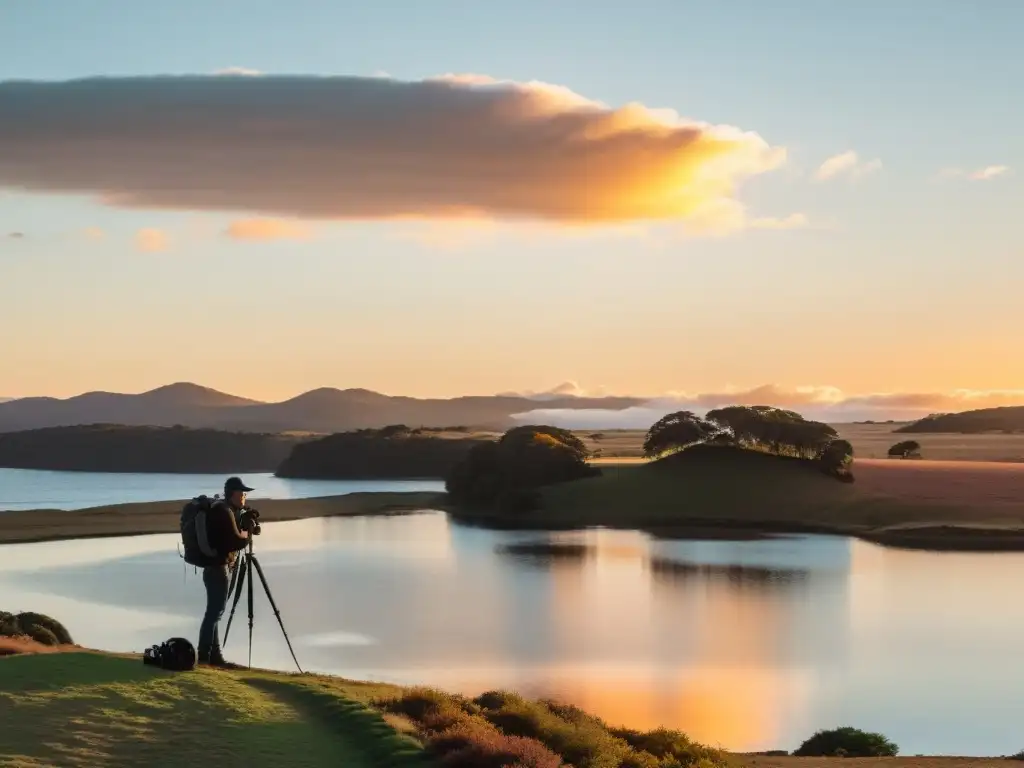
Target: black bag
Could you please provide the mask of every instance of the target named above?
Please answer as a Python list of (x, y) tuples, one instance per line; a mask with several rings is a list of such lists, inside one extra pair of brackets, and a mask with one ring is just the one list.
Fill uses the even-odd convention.
[(204, 567), (217, 564), (220, 555), (209, 541), (207, 527), (207, 516), (210, 509), (218, 497), (209, 498), (203, 494), (194, 498), (184, 505), (180, 517), (180, 529), (184, 551), (183, 559), (189, 564), (199, 567)]
[(144, 664), (157, 666), (163, 669), (173, 671), (189, 671), (194, 669), (198, 660), (197, 651), (191, 642), (186, 638), (174, 637), (158, 645), (152, 646), (145, 651), (143, 657)]

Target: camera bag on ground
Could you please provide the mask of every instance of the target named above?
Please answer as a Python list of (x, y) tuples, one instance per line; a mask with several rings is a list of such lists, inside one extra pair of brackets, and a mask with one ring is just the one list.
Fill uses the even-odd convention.
[(211, 498), (201, 494), (191, 500), (183, 506), (180, 518), (180, 528), (184, 553), (183, 558), (186, 563), (199, 567), (204, 567), (215, 564), (218, 554), (209, 541), (207, 527), (207, 516), (213, 504), (220, 499), (216, 496)]
[(195, 668), (198, 658), (196, 649), (188, 639), (179, 637), (174, 637), (158, 645), (154, 645), (144, 651), (143, 658), (144, 664), (156, 666), (166, 670), (175, 671), (189, 671)]

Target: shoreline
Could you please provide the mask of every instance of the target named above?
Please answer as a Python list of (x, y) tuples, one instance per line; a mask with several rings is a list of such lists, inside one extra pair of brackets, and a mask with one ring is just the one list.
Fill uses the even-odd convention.
[[(425, 491), (389, 492), (366, 491), (339, 495), (293, 499), (255, 499), (253, 506), (260, 510), (260, 522), (279, 522), (328, 517), (391, 516), (433, 511), (445, 512), (458, 525), (498, 530), (562, 531), (598, 528), (641, 531), (656, 538), (716, 541), (750, 541), (808, 535), (838, 536), (857, 539), (889, 548), (938, 552), (1024, 552), (1024, 526), (985, 523), (965, 513), (960, 521), (944, 516), (935, 520), (888, 526), (860, 526), (786, 520), (762, 520), (685, 517), (611, 524), (596, 516), (593, 521), (545, 519), (544, 511), (512, 519), (453, 508), (444, 492)], [(0, 511), (0, 545), (177, 533), (181, 508), (187, 499), (147, 502), (134, 502), (73, 510), (45, 509)]]
[[(7, 544), (174, 533), (178, 533), (181, 509), (188, 499), (147, 502), (132, 502), (70, 510), (43, 508), (39, 509), (0, 511), (0, 545)], [(251, 505), (260, 511), (260, 523), (279, 522), (324, 517), (387, 516), (424, 511), (445, 510), (445, 493), (432, 491), (368, 492), (296, 499), (255, 499)]]

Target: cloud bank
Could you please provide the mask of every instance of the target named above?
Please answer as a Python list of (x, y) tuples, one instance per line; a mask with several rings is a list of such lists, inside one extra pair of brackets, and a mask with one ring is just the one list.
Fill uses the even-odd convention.
[(449, 75), (411, 82), (379, 77), (196, 76), (101, 78), (61, 82), (0, 81), (0, 186), (45, 193), (93, 194), (112, 206), (212, 211), (242, 211), (262, 217), (369, 219), (472, 216), (581, 225), (639, 221), (706, 221), (720, 211), (736, 219), (736, 191), (745, 178), (779, 168), (787, 154), (752, 132), (685, 119), (673, 112), (633, 103), (613, 108), (552, 84)]
[[(949, 392), (914, 393), (879, 393), (860, 395), (849, 395), (834, 387), (820, 386), (786, 388), (770, 384), (746, 390), (699, 393), (671, 393), (651, 398), (642, 405), (622, 410), (583, 409), (579, 410), (538, 408), (513, 417), (521, 421), (573, 428), (611, 429), (616, 428), (646, 429), (665, 414), (680, 410), (691, 410), (699, 414), (724, 405), (770, 405), (796, 410), (806, 417), (833, 423), (870, 420), (914, 420), (932, 413), (961, 411), (1001, 406), (1024, 405), (1024, 390), (956, 390)], [(571, 381), (545, 393), (526, 393), (540, 402), (554, 395), (601, 396), (578, 387)]]

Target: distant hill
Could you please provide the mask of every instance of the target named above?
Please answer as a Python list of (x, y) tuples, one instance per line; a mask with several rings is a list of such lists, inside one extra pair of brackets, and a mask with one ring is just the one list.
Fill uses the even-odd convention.
[(1024, 405), (973, 410), (957, 413), (935, 414), (894, 430), (899, 433), (958, 433), (973, 434), (991, 432), (1024, 432)]
[(501, 435), (453, 429), (410, 429), (401, 424), (378, 430), (371, 429), (339, 433), (297, 444), (275, 473), (280, 477), (318, 479), (420, 478), (443, 478), (475, 446), (483, 442), (492, 442)]
[(217, 430), (96, 424), (0, 433), (0, 467), (70, 471), (200, 473), (273, 472), (287, 456), (295, 445), (308, 437), (289, 435), (226, 432)]
[[(189, 383), (177, 383), (139, 394), (92, 392), (64, 399), (45, 397), (22, 398), (0, 403), (0, 432), (101, 423), (144, 426), (179, 426), (250, 432), (275, 432), (298, 431), (329, 433), (365, 428), (380, 428), (392, 424), (405, 424), (414, 427), (442, 427), (458, 423), (502, 430), (514, 424), (511, 415), (536, 409), (538, 402), (521, 396), (470, 396), (447, 399), (424, 399), (385, 395), (363, 389), (316, 389), (283, 402), (269, 403), (238, 397)], [(642, 399), (625, 397), (581, 398), (568, 396), (545, 401), (544, 407), (575, 409), (591, 408), (622, 409), (643, 403)]]

